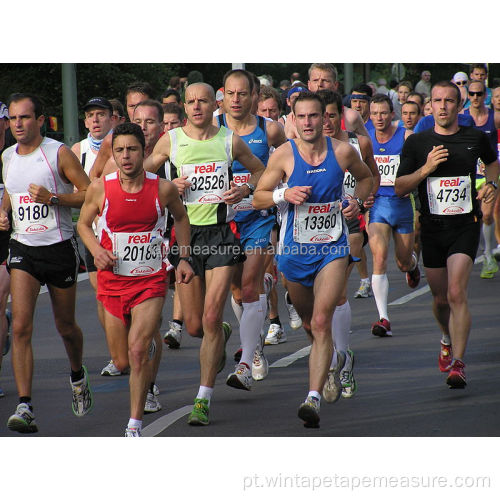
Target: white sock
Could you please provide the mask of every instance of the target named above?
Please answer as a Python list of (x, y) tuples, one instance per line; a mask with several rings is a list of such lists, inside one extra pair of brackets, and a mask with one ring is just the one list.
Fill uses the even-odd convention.
[(269, 273), (265, 273), (264, 286), (264, 291), (267, 297), (267, 295), (269, 295), (274, 283), (274, 279), (272, 275)]
[(444, 333), (442, 335), (442, 340), (441, 338), (442, 343), (447, 345), (451, 345), (451, 340), (450, 336)]
[(128, 423), (128, 427), (131, 428), (136, 428), (140, 431), (142, 428), (142, 420), (137, 420), (130, 418)]
[(418, 258), (415, 252), (413, 252), (412, 255), (412, 259), (413, 263), (410, 270), (411, 271), (415, 270), (415, 269), (417, 266), (418, 262)]
[(268, 312), (268, 308), (267, 295), (265, 294), (260, 294), (259, 296), (259, 300), (262, 310), (262, 317), (261, 326), (260, 324), (261, 329), (260, 333), (261, 339), (265, 339), (266, 334), (268, 333), (265, 333), (263, 328)]
[(263, 317), (261, 304), (260, 300), (249, 303), (243, 303), (243, 312), (240, 324), (240, 338), (242, 349), (242, 355), (240, 363), (246, 363), (250, 368), (252, 365), (253, 359), (256, 348), (259, 343)]
[(231, 296), (231, 303), (233, 311), (239, 323), (241, 323), (241, 319), (243, 312), (243, 306), (237, 303), (232, 295)]
[(314, 397), (320, 401), (321, 401), (321, 395), (316, 391), (309, 391), (308, 396), (309, 397)]
[(213, 393), (214, 388), (205, 386), (200, 386), (199, 389), (198, 393), (196, 397), (198, 399), (204, 399), (208, 400), (208, 404), (210, 405), (210, 401)]
[(361, 281), (363, 283), (370, 284), (370, 278), (368, 277), (366, 278), (362, 278)]
[(336, 350), (346, 352), (349, 347), (349, 333), (351, 325), (352, 316), (349, 301), (344, 304), (336, 307), (332, 320), (332, 337), (334, 344)]
[(377, 310), (378, 308), (379, 318), (384, 318), (389, 320), (387, 309), (388, 295), (389, 284), (388, 279), (386, 273), (380, 275), (374, 274), (372, 276), (372, 289), (376, 302)]
[(484, 239), (484, 254), (487, 258), (491, 258), (493, 256), (491, 255), (492, 249), (492, 241), (494, 233), (494, 225), (493, 223), (489, 225), (488, 225), (483, 222), (482, 231)]

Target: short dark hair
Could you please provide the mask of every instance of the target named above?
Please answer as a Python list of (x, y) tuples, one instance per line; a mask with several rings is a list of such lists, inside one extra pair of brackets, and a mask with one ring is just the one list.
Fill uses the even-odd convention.
[(407, 100), (412, 100), (411, 98), (415, 96), (419, 97), (423, 105), (424, 99), (424, 95), (420, 93), (415, 91), (411, 91), (408, 95)]
[(420, 116), (421, 112), (421, 110), (420, 105), (416, 102), (411, 100), (407, 100), (406, 102), (402, 104), (401, 108), (406, 105), (413, 105), (417, 107), (417, 112)]
[(28, 99), (32, 102), (34, 109), (35, 118), (39, 118), (40, 116), (44, 115), (43, 107), (43, 103), (41, 99), (37, 96), (33, 94), (29, 93), (14, 93), (9, 96), (7, 104), (8, 109), (12, 103), (16, 103), (24, 99)]
[[(241, 69), (233, 69), (226, 72), (223, 78), (223, 86), (225, 89), (226, 81), (230, 76), (238, 75), (236, 76), (242, 76), (246, 78), (248, 80), (249, 84), (250, 93), (252, 93), (254, 89), (255, 85), (255, 81), (251, 73), (245, 70)], [(259, 80), (259, 84), (260, 86), (260, 82)]]
[(381, 93), (376, 93), (371, 99), (370, 105), (371, 104), (387, 103), (389, 106), (391, 112), (395, 111), (394, 110), (392, 99), (390, 98), (386, 95)]
[(474, 70), (475, 69), (483, 69), (488, 75), (488, 69), (486, 64), (484, 63), (472, 63), (470, 66), (470, 75)]
[(295, 112), (295, 109), (297, 102), (309, 100), (311, 100), (319, 102), (321, 109), (322, 114), (324, 114), (326, 109), (326, 106), (324, 100), (316, 93), (315, 93), (308, 91), (302, 91), (298, 93), (298, 96), (292, 104), (292, 111)]
[(142, 146), (143, 153), (145, 148), (145, 139), (144, 134), (141, 128), (138, 124), (129, 122), (124, 123), (120, 124), (113, 130), (112, 137), (112, 149), (114, 146), (114, 144), (117, 137), (123, 135), (131, 135), (135, 136)]
[(259, 97), (258, 101), (261, 102), (268, 99), (272, 99), (276, 100), (279, 110), (281, 111), (282, 106), (282, 102), (280, 96), (280, 95), (277, 90), (276, 90), (272, 87), (264, 85), (265, 86), (261, 86), (261, 89), (259, 93)]
[(163, 112), (164, 114), (163, 108), (161, 103), (155, 100), (151, 99), (146, 99), (148, 100), (142, 101), (136, 105), (134, 109), (134, 113), (137, 108), (144, 106), (152, 107), (156, 108), (158, 116), (158, 120), (161, 124), (163, 120)]
[(110, 104), (112, 105), (113, 111), (113, 112), (116, 111), (120, 117), (124, 117), (125, 115), (125, 113), (123, 105), (118, 99), (112, 98), (114, 99), (109, 99)]
[(337, 92), (333, 91), (329, 89), (320, 89), (315, 93), (320, 96), (323, 101), (325, 105), (325, 109), (329, 104), (335, 104), (340, 115), (343, 111), (342, 96)]
[(373, 93), (373, 89), (368, 85), (364, 83), (360, 83), (351, 89), (351, 93), (353, 92), (357, 92), (359, 93), (369, 95), (367, 96), (372, 97)]
[(147, 82), (137, 81), (132, 83), (128, 86), (126, 90), (125, 97), (129, 94), (133, 92), (140, 93), (146, 95), (150, 99), (154, 99), (154, 91), (152, 85)]
[(434, 84), (431, 89), (431, 100), (432, 98), (432, 92), (436, 87), (447, 88), (452, 88), (455, 90), (457, 98), (457, 104), (460, 105), (462, 99), (459, 87), (454, 83), (447, 80), (443, 80)]
[(401, 81), (397, 86), (397, 90), (399, 90), (399, 88), (403, 86), (408, 88), (411, 92), (413, 89), (413, 85), (408, 81)]
[(176, 101), (179, 105), (182, 103), (182, 99), (180, 94), (177, 90), (170, 88), (163, 93), (161, 97), (162, 99), (167, 98), (172, 95), (174, 95), (176, 99)]
[(184, 115), (183, 108), (177, 104), (172, 102), (167, 103), (163, 104), (162, 103), (163, 113), (176, 114), (181, 122), (184, 117)]

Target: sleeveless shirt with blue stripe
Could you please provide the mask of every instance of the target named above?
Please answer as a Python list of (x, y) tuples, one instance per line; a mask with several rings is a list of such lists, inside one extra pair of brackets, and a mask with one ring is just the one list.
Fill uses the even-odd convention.
[[(306, 203), (326, 203), (342, 199), (344, 172), (338, 163), (329, 137), (325, 137), (327, 144), (327, 154), (322, 163), (316, 166), (311, 166), (301, 157), (294, 140), (290, 140), (294, 157), (294, 166), (293, 171), (287, 183), (288, 188), (296, 186), (312, 186), (311, 194)], [(297, 255), (303, 263), (312, 263), (323, 258), (329, 252), (323, 252), (321, 247), (329, 247), (333, 245), (348, 245), (346, 235), (346, 226), (343, 222), (343, 234), (337, 242), (333, 242), (321, 244), (311, 243), (298, 243), (293, 240), (294, 204), (288, 203), (286, 207), (280, 208), (282, 216), (280, 244), (279, 254)], [(312, 252), (301, 252), (299, 247), (311, 247)]]
[[(244, 135), (240, 135), (241, 139), (248, 145), (253, 155), (255, 155), (266, 167), (269, 159), (269, 147), (266, 130), (266, 120), (262, 117), (256, 115), (256, 127), (250, 134)], [(237, 222), (248, 222), (261, 217), (260, 211), (252, 210), (246, 211), (236, 211), (234, 219)], [(233, 176), (249, 174), (249, 171), (239, 162), (235, 160), (232, 165)], [(219, 123), (229, 128), (226, 119), (226, 114), (219, 115)]]
[[(395, 132), (389, 141), (385, 143), (379, 143), (376, 137), (376, 129), (369, 130), (369, 134), (372, 141), (374, 156), (383, 155), (401, 155), (402, 149), (404, 144), (406, 129), (404, 128), (396, 128)], [(380, 196), (397, 197), (393, 186), (380, 186), (375, 196)]]

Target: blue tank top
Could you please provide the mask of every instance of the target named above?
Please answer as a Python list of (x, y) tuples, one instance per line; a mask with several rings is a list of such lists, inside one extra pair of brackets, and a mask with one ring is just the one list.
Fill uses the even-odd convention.
[[(488, 137), (490, 143), (494, 151), (497, 151), (498, 147), (497, 144), (498, 140), (497, 131), (495, 124), (494, 115), (495, 113), (493, 109), (488, 109), (488, 118), (485, 124), (481, 126), (477, 126), (474, 121), (474, 127), (486, 133)], [(465, 109), (464, 114), (472, 117), (470, 114), (470, 109)]]
[[(257, 122), (255, 129), (249, 134), (240, 136), (243, 141), (248, 145), (252, 153), (267, 167), (269, 156), (269, 147), (267, 139), (266, 126), (266, 120), (260, 116), (256, 116)], [(240, 185), (249, 181), (250, 173), (241, 163), (235, 160), (232, 164), (233, 179), (236, 184)], [(236, 210), (234, 220), (237, 222), (248, 222), (262, 216), (260, 211), (250, 210)], [(226, 114), (218, 116), (219, 124), (228, 127), (226, 119)], [(245, 198), (244, 203), (248, 204), (249, 200)]]
[[(325, 137), (327, 144), (327, 154), (324, 160), (320, 165), (312, 166), (301, 157), (294, 140), (290, 140), (294, 157), (294, 166), (292, 174), (288, 180), (287, 187), (302, 186), (312, 186), (312, 191), (307, 203), (328, 203), (340, 200), (342, 195), (344, 172), (337, 162), (330, 137)], [(312, 263), (318, 261), (329, 252), (323, 252), (321, 248), (330, 246), (340, 242), (347, 244), (345, 240), (346, 224), (342, 221), (342, 234), (338, 242), (318, 243), (299, 243), (294, 240), (294, 226), (295, 208), (294, 204), (287, 203), (280, 206), (281, 218), (281, 232), (279, 253), (283, 255), (287, 254), (296, 255), (303, 263)]]
[[(376, 138), (376, 133), (375, 129), (368, 132), (372, 141), (375, 161), (381, 175), (381, 184), (375, 196), (397, 197), (393, 186), (400, 160), (400, 155), (404, 144), (406, 128), (396, 128), (396, 131), (389, 141), (385, 143), (379, 143)], [(382, 185), (384, 181), (386, 185)]]

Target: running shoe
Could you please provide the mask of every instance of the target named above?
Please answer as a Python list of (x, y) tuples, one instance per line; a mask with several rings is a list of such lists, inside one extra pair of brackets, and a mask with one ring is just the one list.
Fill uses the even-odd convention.
[(10, 349), (11, 345), (11, 337), (10, 333), (11, 329), (11, 323), (12, 317), (11, 312), (10, 310), (6, 310), (5, 315), (6, 315), (7, 323), (7, 335), (5, 341), (3, 353), (3, 356), (7, 355)]
[(126, 375), (130, 372), (128, 368), (126, 370), (122, 371), (118, 370), (114, 364), (113, 360), (110, 360), (108, 364), (103, 368), (101, 372), (101, 376), (115, 376)]
[(346, 354), (341, 351), (337, 351), (337, 364), (335, 368), (330, 368), (327, 375), (327, 378), (323, 387), (322, 394), (323, 397), (327, 403), (333, 403), (337, 401), (341, 396), (342, 391), (342, 387), (340, 377), (340, 371), (344, 368), (346, 360)]
[(354, 293), (354, 298), (368, 298), (372, 296), (371, 284), (370, 281), (366, 281), (362, 280), (361, 279), (359, 288), (355, 294)]
[(153, 393), (155, 396), (159, 396), (160, 392), (158, 387), (155, 383), (153, 386)]
[(235, 371), (228, 376), (226, 382), (227, 385), (234, 388), (239, 389), (250, 391), (253, 382), (251, 369), (244, 363), (239, 363), (236, 367)]
[(164, 338), (164, 343), (171, 349), (176, 349), (180, 348), (181, 339), (182, 333), (182, 326), (176, 322), (170, 321), (169, 323), (170, 329), (165, 333)]
[(209, 425), (209, 407), (207, 399), (203, 399), (195, 398), (194, 403), (193, 409), (188, 418), (188, 424), (196, 426), (205, 425)]
[(452, 345), (444, 344), (441, 340), (440, 345), (440, 351), (438, 359), (438, 364), (441, 372), (449, 372), (450, 370), (453, 357), (452, 352)]
[(450, 367), (450, 371), (448, 376), (446, 382), (452, 389), (459, 388), (463, 388), (466, 386), (465, 365), (460, 359), (455, 359)]
[[(357, 387), (353, 372), (354, 368), (354, 352), (349, 348), (346, 354), (349, 359), (349, 363), (346, 357), (346, 362), (340, 374), (340, 377), (342, 389), (342, 397), (347, 398), (353, 397), (356, 391)], [(349, 368), (346, 367), (349, 366)]]
[(125, 430), (125, 437), (142, 437), (141, 431), (138, 428), (134, 427), (127, 427)]
[(7, 425), (9, 430), (16, 431), (22, 433), (34, 433), (38, 432), (38, 429), (33, 411), (27, 403), (20, 403), (17, 407), (15, 412), (8, 420)]
[(222, 326), (224, 337), (224, 346), (223, 355), (219, 364), (217, 371), (217, 373), (219, 373), (224, 369), (227, 355), (226, 354), (226, 345), (232, 333), (232, 328), (230, 324), (226, 322), (222, 322)]
[[(420, 281), (421, 274), (419, 269), (418, 262), (414, 270), (406, 272), (406, 280), (409, 287), (413, 289), (417, 287)], [(413, 254), (415, 257), (416, 258), (416, 254)]]
[(242, 355), (242, 348), (240, 347), (234, 354), (233, 358), (236, 363), (239, 363), (241, 359)]
[(484, 279), (489, 279), (493, 278), (495, 274), (498, 270), (498, 265), (496, 261), (493, 257), (489, 257), (489, 258), (485, 256), (483, 263), (482, 270), (481, 269), (480, 277)]
[(390, 322), (386, 319), (385, 318), (381, 318), (381, 319), (373, 324), (372, 325), (371, 333), (376, 336), (383, 337), (392, 337), (392, 334)]
[(252, 365), (251, 372), (253, 380), (259, 381), (264, 379), (267, 377), (269, 370), (269, 364), (267, 359), (264, 353), (263, 348), (257, 348), (255, 352)]
[(267, 335), (265, 339), (265, 345), (275, 345), (286, 342), (287, 340), (286, 334), (283, 328), (279, 324), (271, 323), (269, 327)]
[(298, 417), (304, 421), (304, 427), (319, 427), (320, 415), (319, 417), (320, 409), (320, 401), (313, 396), (308, 396), (305, 401), (305, 402), (300, 405), (298, 412)]
[(492, 255), (497, 261), (500, 260), (500, 245), (496, 245), (498, 246), (492, 251)]
[(72, 408), (74, 415), (80, 417), (85, 415), (91, 411), (93, 404), (93, 399), (92, 394), (88, 380), (88, 375), (86, 367), (82, 366), (84, 372), (84, 376), (81, 380), (74, 383), (70, 380), (72, 391)]
[(160, 411), (162, 408), (157, 396), (153, 393), (149, 391), (148, 390), (145, 403), (144, 412), (145, 414), (154, 413)]
[(285, 303), (287, 307), (288, 310), (289, 320), (290, 327), (295, 330), (300, 328), (302, 325), (302, 321), (296, 310), (290, 300), (289, 297), (288, 291), (286, 291), (285, 294)]

